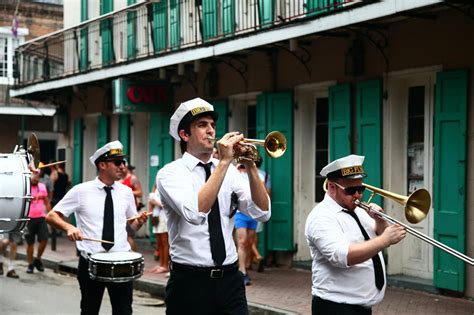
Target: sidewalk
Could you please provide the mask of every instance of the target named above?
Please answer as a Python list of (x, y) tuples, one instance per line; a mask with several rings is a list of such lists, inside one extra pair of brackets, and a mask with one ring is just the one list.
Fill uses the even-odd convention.
[[(252, 281), (252, 285), (246, 287), (247, 291), (247, 297), (251, 314), (311, 314), (311, 271), (298, 269), (266, 268), (262, 274), (254, 271), (249, 271)], [(474, 301), (449, 297), (412, 290), (393, 287), (388, 286), (383, 302), (374, 308), (373, 315), (394, 315), (411, 314), (422, 315), (441, 314), (474, 315)], [(162, 297), (164, 296), (164, 290), (167, 280), (165, 274), (156, 274), (149, 272), (156, 264), (153, 255), (154, 251), (148, 240), (137, 240), (139, 251), (145, 257), (145, 271), (142, 277), (135, 281), (135, 288)], [(77, 267), (77, 260), (74, 243), (63, 237), (58, 237), (56, 251), (52, 251), (50, 241), (43, 256), (43, 261), (46, 267), (68, 272), (75, 272)], [(24, 259), (26, 251), (26, 245), (18, 246), (18, 259)]]

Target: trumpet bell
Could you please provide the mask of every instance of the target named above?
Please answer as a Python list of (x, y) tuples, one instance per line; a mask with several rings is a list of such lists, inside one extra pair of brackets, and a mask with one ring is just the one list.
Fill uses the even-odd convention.
[(287, 141), (285, 136), (280, 132), (276, 131), (272, 131), (265, 137), (265, 141), (264, 146), (267, 153), (270, 157), (274, 158), (278, 158), (282, 156), (285, 152), (287, 147)]

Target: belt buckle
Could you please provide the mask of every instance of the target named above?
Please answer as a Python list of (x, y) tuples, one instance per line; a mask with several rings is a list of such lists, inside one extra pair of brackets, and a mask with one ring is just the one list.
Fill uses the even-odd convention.
[(210, 278), (216, 279), (217, 278), (223, 278), (224, 270), (222, 269), (211, 269), (210, 276)]

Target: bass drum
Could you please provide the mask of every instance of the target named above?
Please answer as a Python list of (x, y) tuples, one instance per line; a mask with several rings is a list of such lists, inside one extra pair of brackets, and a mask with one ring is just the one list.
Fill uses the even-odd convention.
[(23, 230), (26, 224), (31, 197), (31, 188), (30, 181), (31, 173), (28, 168), (26, 154), (23, 150), (12, 154), (0, 154), (0, 233), (13, 232), (18, 232)]

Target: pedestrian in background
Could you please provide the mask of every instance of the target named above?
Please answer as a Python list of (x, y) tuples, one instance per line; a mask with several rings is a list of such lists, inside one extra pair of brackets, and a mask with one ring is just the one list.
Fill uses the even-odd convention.
[(153, 225), (152, 232), (154, 233), (156, 241), (156, 248), (159, 253), (159, 265), (152, 269), (152, 272), (157, 273), (167, 273), (169, 270), (169, 248), (168, 237), (167, 220), (165, 212), (163, 209), (161, 201), (155, 184), (154, 189), (149, 195), (149, 203), (152, 210), (152, 221)]
[(232, 164), (234, 157), (234, 151), (240, 156), (248, 155), (247, 146), (238, 145), (245, 137), (237, 132), (226, 133), (217, 143), (220, 161), (212, 157), (215, 133), (215, 124), (218, 115), (211, 104), (198, 98), (180, 104), (170, 119), (170, 135), (180, 143), (182, 157), (164, 166), (157, 174), (157, 185), (162, 204), (167, 214), (171, 257), (170, 276), (166, 288), (166, 299), (167, 314), (249, 314), (242, 275), (238, 270), (238, 257), (232, 235), (234, 227), (231, 204), (232, 192), (236, 195), (242, 211), (261, 221), (267, 221), (271, 216), (270, 201), (263, 184), (258, 178), (258, 170), (253, 161), (245, 161), (251, 186), (246, 184), (237, 170)]
[[(47, 189), (43, 183), (39, 182), (41, 175), (33, 173), (31, 176), (31, 194), (32, 198), (30, 202), (30, 206), (28, 214), (29, 220), (27, 223), (25, 237), (27, 244), (27, 263), (28, 261), (27, 273), (34, 273), (34, 266), (38, 271), (43, 272), (44, 268), (41, 258), (47, 245), (48, 237), (48, 227), (45, 219), (46, 215), (51, 209), (51, 205)], [(36, 257), (33, 260), (35, 238), (37, 238), (38, 244)]]
[[(238, 248), (239, 271), (243, 274), (243, 281), (246, 286), (251, 284), (251, 279), (247, 272), (248, 262), (248, 258), (251, 254), (252, 247), (252, 243), (256, 235), (257, 221), (244, 213), (238, 210), (235, 215), (235, 227), (237, 236)], [(237, 168), (241, 174), (244, 181), (249, 185), (247, 171), (244, 163), (237, 164)]]
[[(249, 270), (253, 261), (257, 262), (257, 272), (263, 272), (264, 268), (264, 257), (260, 253), (258, 249), (258, 244), (259, 236), (263, 230), (263, 222), (257, 222), (256, 232), (252, 240), (250, 240), (251, 244), (251, 249), (247, 259), (246, 265)], [(264, 184), (267, 192), (271, 199), (271, 180), (269, 174), (262, 170), (261, 167), (263, 163), (263, 158), (259, 155), (255, 163), (258, 168), (260, 178)]]
[(13, 232), (9, 232), (11, 233), (6, 233), (0, 234), (0, 275), (4, 275), (4, 268), (3, 264), (4, 258), (4, 254), (7, 247), (10, 246), (8, 270), (6, 274), (7, 277), (12, 278), (18, 279), (19, 277), (15, 270), (15, 262), (17, 254), (17, 246), (21, 241), (21, 233)]
[[(350, 155), (334, 161), (330, 163), (321, 170), (320, 174), (327, 178), (327, 191), (322, 202), (318, 203), (308, 216), (305, 228), (305, 233), (313, 261), (312, 266), (312, 314), (372, 314), (372, 306), (382, 301), (386, 287), (384, 264), (382, 250), (402, 240), (406, 235), (405, 229), (398, 225), (390, 225), (382, 219), (375, 215), (370, 215), (364, 210), (355, 205), (353, 201), (362, 199), (362, 194), (365, 188), (362, 184), (362, 180), (366, 175), (363, 168), (364, 156)], [(370, 204), (373, 209), (380, 211), (383, 209), (374, 204)]]
[[(118, 141), (113, 141), (98, 149), (88, 160), (97, 168), (98, 176), (93, 180), (79, 184), (70, 189), (63, 198), (48, 215), (47, 220), (54, 227), (65, 231), (69, 240), (75, 241), (80, 254), (77, 273), (77, 277), (81, 292), (81, 314), (99, 314), (105, 288), (107, 288), (113, 314), (132, 314), (133, 292), (133, 281), (117, 282), (103, 282), (91, 279), (89, 273), (89, 256), (101, 252), (119, 252), (130, 251), (130, 245), (127, 241), (126, 225), (130, 225), (134, 230), (138, 230), (147, 220), (147, 216), (145, 212), (137, 216), (135, 201), (132, 191), (124, 185), (117, 182), (121, 175), (120, 167), (124, 164), (123, 155), (123, 145)], [(77, 220), (77, 228), (64, 220), (74, 213)], [(85, 237), (104, 240), (110, 243), (87, 241)], [(134, 216), (135, 220), (126, 220)]]
[[(132, 189), (136, 207), (139, 212), (141, 208), (139, 206), (139, 198), (141, 198), (143, 193), (142, 190), (141, 185), (139, 180), (135, 174), (132, 173), (135, 167), (131, 165), (124, 158), (125, 164), (120, 166), (121, 174), (121, 178), (119, 182)], [(131, 227), (127, 225), (126, 227), (127, 233), (127, 238), (133, 251), (137, 251), (137, 247), (134, 239), (136, 232)]]
[(54, 185), (49, 175), (50, 170), (49, 169), (44, 167), (45, 163), (39, 162), (38, 166), (40, 177), (39, 182), (40, 182), (45, 185), (48, 193), (48, 197), (50, 201), (51, 201), (53, 197)]

